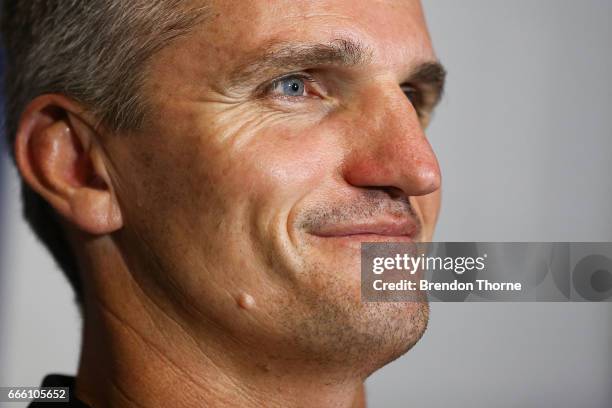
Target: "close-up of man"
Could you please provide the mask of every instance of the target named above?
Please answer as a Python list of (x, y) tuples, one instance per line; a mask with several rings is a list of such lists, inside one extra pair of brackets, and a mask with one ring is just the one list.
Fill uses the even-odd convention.
[(444, 88), (445, 72), (433, 49), (421, 5), (418, 0), (230, 1), (202, 0), (14, 1), (3, 4), (2, 29), (4, 42), (7, 145), (21, 177), (24, 216), (70, 280), (83, 317), (83, 339), (77, 376), (48, 376), (43, 386), (70, 387), (72, 407), (365, 407), (364, 381), (374, 372), (409, 351), (425, 332), (430, 314), (427, 302), (367, 303), (360, 296), (360, 243), (431, 241), (440, 209), (441, 171), (425, 131)]

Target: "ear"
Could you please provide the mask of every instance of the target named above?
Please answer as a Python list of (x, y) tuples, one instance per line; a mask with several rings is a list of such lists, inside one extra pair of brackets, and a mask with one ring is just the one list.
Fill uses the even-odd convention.
[(32, 101), (22, 115), (14, 146), (17, 166), (25, 182), (48, 202), (61, 216), (80, 230), (93, 235), (108, 234), (122, 227), (123, 223), (120, 209), (108, 175), (104, 160), (104, 153), (98, 143), (98, 134), (85, 118), (84, 110), (66, 97), (59, 95), (42, 95)]

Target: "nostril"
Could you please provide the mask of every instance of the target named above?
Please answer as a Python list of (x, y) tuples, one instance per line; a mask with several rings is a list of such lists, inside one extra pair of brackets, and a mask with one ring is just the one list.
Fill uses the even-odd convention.
[(405, 197), (405, 193), (400, 189), (396, 187), (390, 186), (391, 187), (386, 187), (384, 188), (385, 192), (389, 195), (390, 198), (395, 199)]
[(393, 186), (362, 186), (364, 189), (364, 194), (368, 197), (374, 199), (378, 199), (383, 196), (386, 198), (394, 200), (401, 199), (405, 199), (406, 195), (401, 189)]

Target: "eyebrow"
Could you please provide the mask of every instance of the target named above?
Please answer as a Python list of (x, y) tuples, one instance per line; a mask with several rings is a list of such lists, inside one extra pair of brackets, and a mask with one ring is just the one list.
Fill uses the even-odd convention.
[(287, 43), (270, 43), (253, 52), (251, 58), (247, 58), (245, 62), (232, 71), (229, 77), (231, 84), (249, 83), (264, 76), (272, 76), (279, 71), (293, 71), (316, 66), (329, 65), (350, 67), (364, 64), (372, 58), (372, 51), (362, 44), (351, 39), (338, 39), (328, 43), (301, 44)]
[[(354, 39), (345, 38), (334, 40), (328, 43), (311, 43), (269, 42), (249, 53), (244, 62), (230, 72), (229, 77), (229, 88), (238, 87), (259, 82), (262, 78), (318, 66), (333, 66), (352, 67), (366, 64), (373, 59), (373, 50)], [(421, 88), (423, 97), (422, 104), (431, 110), (440, 100), (443, 94), (446, 72), (445, 68), (437, 61), (427, 61), (417, 65), (404, 83), (415, 85)]]

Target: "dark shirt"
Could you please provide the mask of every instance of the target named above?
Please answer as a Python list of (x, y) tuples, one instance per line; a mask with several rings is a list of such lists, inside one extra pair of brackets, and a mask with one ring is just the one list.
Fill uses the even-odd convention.
[(60, 375), (49, 375), (44, 378), (41, 387), (69, 387), (69, 397), (70, 401), (68, 403), (64, 402), (32, 402), (29, 406), (29, 408), (54, 408), (52, 407), (61, 408), (90, 408), (88, 405), (77, 399), (74, 394), (75, 388), (75, 378), (70, 376)]

